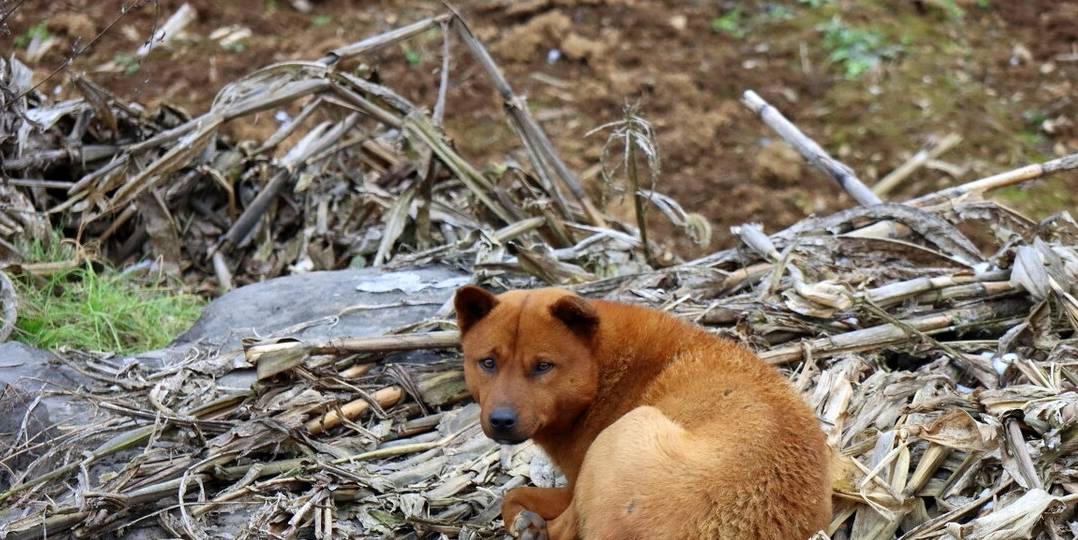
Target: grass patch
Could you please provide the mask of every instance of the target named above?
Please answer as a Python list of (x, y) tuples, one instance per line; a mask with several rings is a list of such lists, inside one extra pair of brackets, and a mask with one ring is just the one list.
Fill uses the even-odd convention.
[(423, 63), (423, 56), (421, 52), (407, 45), (402, 43), (401, 48), (407, 62), (410, 67), (415, 68), (420, 67)]
[(839, 17), (835, 16), (827, 23), (818, 27), (823, 34), (823, 45), (830, 51), (829, 60), (842, 66), (846, 79), (856, 79), (865, 73), (877, 68), (883, 59), (894, 58), (898, 52), (898, 47), (888, 44), (884, 35), (878, 31), (858, 29), (845, 24)]
[(44, 40), (48, 38), (50, 34), (48, 33), (47, 23), (43, 22), (31, 27), (22, 35), (16, 38), (14, 44), (17, 49), (26, 49), (34, 39)]
[[(160, 286), (148, 285), (133, 277), (108, 269), (98, 273), (88, 261), (79, 267), (36, 278), (26, 276), (14, 281), (19, 299), (19, 309), (15, 338), (32, 346), (44, 349), (70, 348), (82, 350), (115, 352), (125, 354), (161, 348), (189, 327), (200, 315), (204, 300), (194, 295), (176, 293)], [(34, 262), (55, 262), (73, 260), (74, 254), (68, 245), (63, 247), (56, 236), (47, 246), (38, 240), (25, 249)]]
[(744, 38), (747, 34), (747, 29), (744, 25), (741, 8), (735, 8), (721, 17), (716, 18), (711, 21), (711, 28), (713, 32), (721, 34), (726, 34), (738, 39)]

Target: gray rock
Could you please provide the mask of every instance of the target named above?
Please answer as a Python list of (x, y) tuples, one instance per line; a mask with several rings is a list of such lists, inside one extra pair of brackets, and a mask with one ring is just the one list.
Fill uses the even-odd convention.
[[(304, 339), (317, 339), (337, 337), (378, 335), (396, 327), (424, 320), (434, 315), (451, 297), (456, 288), (468, 282), (470, 275), (444, 266), (433, 266), (392, 272), (370, 269), (316, 272), (277, 278), (235, 289), (210, 304), (192, 328), (176, 340), (175, 345), (200, 344), (228, 349), (239, 348), (244, 337), (268, 336), (299, 324), (310, 322), (314, 324), (288, 335)], [(363, 306), (340, 317), (336, 324), (330, 319), (346, 308)]]
[[(25, 406), (20, 413), (9, 410), (8, 399), (19, 400), (29, 396), (31, 400), (26, 402), (27, 407), (44, 390), (73, 389), (87, 384), (89, 380), (67, 366), (59, 362), (54, 354), (17, 342), (0, 343), (0, 433), (10, 433), (13, 422), (16, 431), (25, 413)], [(44, 421), (61, 422), (79, 415), (82, 411), (73, 405), (71, 400), (56, 396), (43, 396), (35, 408), (35, 413), (40, 412)]]
[(75, 388), (88, 382), (81, 375), (57, 361), (53, 354), (16, 342), (0, 343), (0, 450), (22, 445), (29, 441), (33, 441), (34, 450), (22, 453), (9, 465), (12, 469), (0, 469), (0, 491), (10, 486), (9, 470), (19, 470), (39, 456), (49, 446), (37, 444), (56, 436), (55, 425), (81, 416), (86, 413), (85, 407), (70, 399), (62, 396), (46, 396), (43, 391)]
[[(276, 278), (238, 288), (213, 301), (192, 327), (166, 348), (133, 355), (126, 360), (153, 370), (187, 361), (194, 357), (211, 357), (221, 351), (240, 351), (243, 338), (292, 337), (309, 341), (337, 337), (381, 335), (392, 329), (430, 319), (451, 299), (456, 288), (470, 281), (471, 275), (446, 266), (428, 266), (391, 272), (373, 268), (367, 269), (314, 272)], [(203, 365), (201, 371), (214, 371), (222, 377), (221, 384), (230, 387), (247, 387), (254, 380), (251, 371), (236, 370), (226, 374), (229, 369), (245, 367), (241, 365)], [(353, 308), (338, 317), (347, 308)]]

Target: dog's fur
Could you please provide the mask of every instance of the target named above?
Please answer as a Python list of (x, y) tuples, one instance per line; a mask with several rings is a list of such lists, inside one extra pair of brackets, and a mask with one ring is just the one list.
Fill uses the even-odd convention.
[[(510, 291), (496, 296), (476, 286), (460, 288), (455, 299), (468, 387), (480, 406), (483, 431), (500, 442), (515, 443), (530, 438), (542, 447), (570, 482), (566, 488), (518, 488), (508, 493), (501, 508), (508, 531), (519, 538), (584, 539), (805, 539), (826, 527), (831, 516), (829, 456), (822, 430), (809, 408), (779, 372), (739, 346), (662, 312), (624, 304), (584, 299), (560, 289)], [(491, 414), (499, 411), (501, 430), (492, 424)], [(510, 415), (516, 421), (506, 430)]]

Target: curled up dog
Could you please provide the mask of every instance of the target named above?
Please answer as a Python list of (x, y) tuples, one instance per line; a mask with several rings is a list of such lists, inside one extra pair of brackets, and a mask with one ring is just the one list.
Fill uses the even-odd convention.
[(824, 436), (811, 410), (778, 371), (739, 346), (662, 312), (620, 303), (585, 299), (561, 289), (514, 290), (499, 295), (468, 285), (457, 292), (455, 303), (462, 341), (466, 382), (481, 409), (481, 425), (488, 436), (507, 445), (533, 438), (569, 480), (566, 488), (514, 488), (503, 500), (502, 513), (509, 535), (523, 539), (736, 539), (787, 540), (806, 539), (826, 527), (831, 517), (829, 456)]

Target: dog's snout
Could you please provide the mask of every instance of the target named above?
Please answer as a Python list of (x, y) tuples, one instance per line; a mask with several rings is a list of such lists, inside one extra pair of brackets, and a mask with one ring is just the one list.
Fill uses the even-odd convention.
[(505, 433), (510, 432), (516, 427), (518, 419), (516, 412), (510, 408), (500, 407), (493, 410), (490, 415), (490, 426), (496, 431)]

